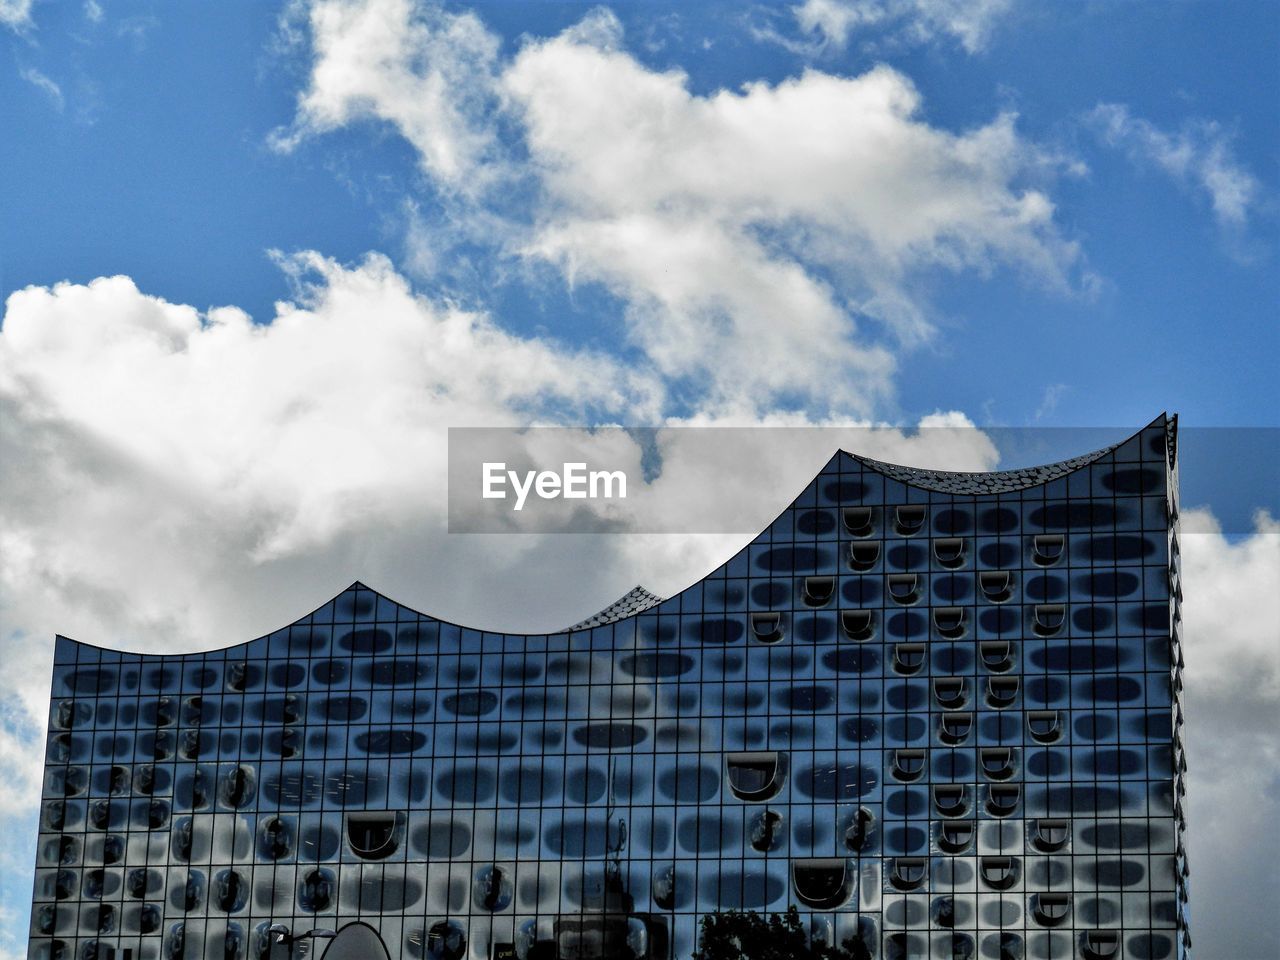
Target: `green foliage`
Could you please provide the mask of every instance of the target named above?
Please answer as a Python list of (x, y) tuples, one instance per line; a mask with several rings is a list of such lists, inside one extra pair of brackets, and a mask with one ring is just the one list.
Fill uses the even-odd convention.
[(733, 911), (703, 915), (698, 947), (692, 955), (692, 960), (861, 960), (869, 954), (858, 940), (849, 937), (840, 947), (811, 946), (801, 924), (797, 908), (792, 904), (783, 915), (772, 913), (767, 918), (753, 911)]

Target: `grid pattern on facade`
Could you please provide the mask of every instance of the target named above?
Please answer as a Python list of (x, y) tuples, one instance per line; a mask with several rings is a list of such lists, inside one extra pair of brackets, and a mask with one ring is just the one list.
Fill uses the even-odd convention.
[(1161, 959), (1186, 956), (1176, 483), (1171, 424), (1162, 417), (1136, 436), (1053, 478), (1000, 493), (944, 492), (905, 483), (874, 462), (840, 453), (770, 527), (721, 568), (673, 598), (631, 597), (636, 609), (586, 629), (536, 636), (483, 633), (425, 617), (356, 584), (316, 612), (268, 636), (217, 652), (169, 657), (131, 655), (61, 639), (57, 647), (29, 955), (33, 960), (303, 957), (323, 940), (273, 946), (272, 924), (298, 935), (320, 928), (375, 932), (393, 957), (688, 957), (702, 913), (728, 909), (779, 910), (796, 903), (812, 938), (833, 943), (855, 936), (868, 957)]

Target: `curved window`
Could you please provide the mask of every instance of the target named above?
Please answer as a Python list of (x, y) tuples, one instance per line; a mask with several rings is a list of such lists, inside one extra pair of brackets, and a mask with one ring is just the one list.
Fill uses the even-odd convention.
[(467, 940), (462, 926), (454, 921), (441, 921), (436, 923), (428, 930), (426, 938), (426, 957), (430, 960), (463, 960), (467, 951)]
[(1013, 646), (1011, 641), (1005, 640), (991, 640), (979, 642), (979, 654), (984, 667), (993, 672), (999, 673), (1008, 671), (1013, 666)]
[(988, 788), (987, 803), (987, 809), (994, 817), (1006, 817), (1016, 812), (1020, 799), (1020, 786), (1016, 784), (993, 784)]
[(1029, 711), (1027, 715), (1028, 730), (1032, 738), (1039, 743), (1051, 743), (1059, 739), (1061, 735), (1061, 727), (1059, 714), (1057, 710), (1049, 710), (1045, 711)]
[(729, 785), (734, 794), (740, 799), (752, 802), (764, 801), (776, 795), (781, 788), (785, 773), (781, 755), (777, 752), (747, 752), (726, 754), (726, 761)]
[(219, 872), (215, 878), (214, 885), (214, 897), (219, 909), (225, 912), (232, 913), (243, 909), (248, 901), (249, 889), (248, 883), (241, 874), (233, 870), (225, 870)]
[(895, 778), (903, 782), (911, 782), (917, 780), (923, 774), (926, 762), (926, 754), (924, 750), (918, 749), (899, 749), (895, 751), (892, 772)]
[(917, 533), (924, 527), (926, 516), (926, 506), (917, 504), (910, 505), (900, 505), (895, 508), (895, 527), (898, 533), (907, 536)]
[(298, 902), (300, 907), (307, 912), (321, 912), (327, 909), (333, 901), (336, 888), (336, 878), (331, 871), (324, 869), (314, 869), (303, 878)]
[(1065, 620), (1065, 606), (1061, 604), (1039, 604), (1034, 607), (1034, 628), (1036, 633), (1042, 636), (1047, 636), (1055, 634), (1060, 630)]
[(939, 732), (939, 740), (949, 745), (956, 745), (964, 741), (971, 731), (973, 723), (973, 714), (966, 712), (951, 712), (942, 714), (940, 719)]
[(962, 607), (938, 607), (933, 609), (933, 619), (934, 625), (939, 634), (948, 638), (955, 638), (960, 636), (964, 633), (965, 611)]
[(773, 611), (764, 611), (750, 614), (752, 632), (759, 641), (770, 643), (775, 642), (782, 638), (781, 619), (781, 614)]
[(842, 518), (846, 531), (853, 536), (868, 536), (872, 531), (873, 514), (871, 507), (845, 507), (842, 512)]
[(967, 700), (967, 686), (964, 678), (958, 677), (944, 677), (933, 680), (933, 690), (936, 701), (945, 709), (950, 710), (962, 707)]
[(485, 910), (496, 912), (506, 909), (512, 901), (514, 889), (512, 878), (508, 870), (498, 865), (494, 864), (482, 868), (477, 874), (474, 892), (475, 902)]
[(1071, 833), (1070, 821), (1066, 819), (1043, 819), (1037, 820), (1033, 843), (1039, 850), (1046, 852), (1056, 852), (1065, 848), (1069, 842)]
[(1044, 534), (1034, 536), (1034, 553), (1033, 558), (1035, 563), (1041, 566), (1054, 565), (1062, 555), (1064, 547), (1064, 536), (1060, 534)]
[(259, 852), (265, 859), (273, 861), (278, 860), (288, 855), (292, 844), (291, 834), (288, 824), (280, 818), (272, 818), (265, 822), (261, 829), (259, 840)]
[(895, 857), (890, 879), (892, 884), (900, 890), (912, 890), (922, 885), (927, 875), (927, 866), (928, 862), (925, 858), (913, 857)]
[(372, 811), (346, 814), (346, 829), (348, 842), (353, 852), (362, 859), (383, 859), (394, 853), (398, 845), (396, 837), (396, 824), (397, 818), (394, 812)]
[(1082, 955), (1088, 960), (1111, 960), (1120, 956), (1120, 942), (1118, 930), (1095, 930), (1083, 932), (1080, 937), (1080, 944)]
[(872, 569), (879, 560), (880, 552), (880, 541), (869, 541), (867, 542), (854, 542), (850, 544), (850, 566), (856, 571), (866, 571)]
[(1031, 911), (1037, 922), (1045, 926), (1056, 926), (1062, 924), (1067, 918), (1070, 912), (1070, 894), (1062, 893), (1045, 892), (1034, 894), (1031, 899)]
[(242, 766), (237, 766), (225, 776), (220, 786), (219, 799), (223, 805), (233, 808), (239, 808), (247, 804), (254, 796), (254, 781), (252, 769)]
[(1019, 689), (1019, 681), (1017, 677), (992, 676), (988, 678), (988, 687), (987, 700), (990, 705), (997, 709), (1007, 708), (1015, 703)]
[(965, 541), (961, 538), (944, 538), (933, 541), (933, 551), (935, 559), (944, 567), (952, 569), (962, 566), (964, 562), (966, 546)]
[(945, 817), (961, 817), (967, 812), (968, 806), (965, 785), (948, 783), (946, 784), (936, 784), (933, 788), (933, 802), (939, 814)]
[(979, 752), (980, 762), (984, 776), (994, 780), (1005, 780), (1012, 776), (1014, 769), (1013, 763), (1014, 759), (1013, 750), (1008, 747), (984, 747)]
[(849, 898), (853, 884), (853, 872), (849, 869), (848, 862), (843, 858), (795, 860), (792, 865), (792, 883), (798, 899), (807, 906), (822, 909), (834, 909), (844, 904)]
[(935, 897), (930, 906), (931, 919), (936, 926), (949, 929), (955, 926), (955, 906), (953, 898), (949, 896)]
[(1012, 591), (1012, 579), (1009, 571), (994, 570), (979, 572), (979, 585), (984, 596), (989, 600), (995, 602), (1002, 602), (1010, 598)]
[(873, 813), (864, 807), (860, 807), (853, 816), (844, 836), (846, 846), (857, 853), (870, 848), (874, 828), (875, 818)]
[(950, 821), (941, 823), (939, 827), (938, 844), (942, 851), (949, 854), (957, 854), (963, 852), (971, 843), (974, 833), (974, 825), (972, 821)]
[(780, 813), (766, 809), (751, 823), (750, 842), (752, 847), (759, 852), (767, 852), (778, 847), (781, 835), (783, 819)]
[(895, 601), (901, 604), (910, 604), (918, 598), (918, 585), (919, 579), (917, 575), (912, 573), (890, 574), (887, 579), (889, 596)]
[(900, 643), (895, 645), (893, 666), (896, 671), (902, 674), (909, 675), (917, 673), (922, 667), (925, 661), (926, 653), (926, 645), (919, 643)]
[(670, 910), (675, 906), (677, 898), (677, 876), (674, 864), (669, 863), (657, 869), (654, 876), (652, 886), (652, 894), (655, 904), (665, 910)]
[(846, 610), (841, 612), (841, 626), (847, 636), (851, 639), (861, 641), (868, 639), (873, 633), (873, 622), (871, 610)]
[(834, 576), (812, 576), (804, 578), (803, 599), (807, 606), (818, 607), (825, 605), (831, 598), (834, 592), (835, 582)]
[(982, 857), (979, 866), (982, 879), (989, 887), (999, 890), (1008, 889), (1016, 883), (1018, 875), (1018, 862), (1015, 858), (1006, 856)]

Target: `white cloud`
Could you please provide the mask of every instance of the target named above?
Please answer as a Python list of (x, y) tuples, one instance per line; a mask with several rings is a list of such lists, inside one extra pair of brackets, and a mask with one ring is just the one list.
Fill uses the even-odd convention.
[(491, 75), (496, 63), (499, 42), (473, 13), (449, 14), (433, 3), (416, 5), (410, 0), (370, 0), (355, 3), (321, 0), (310, 5), (293, 5), (286, 29), (293, 38), (309, 38), (312, 61), (308, 88), (299, 96), (297, 117), (291, 128), (277, 132), (274, 142), (280, 149), (293, 149), (302, 138), (333, 130), (357, 120), (372, 119), (391, 122), (418, 151), (425, 170), (440, 184), (455, 192), (474, 193), (489, 179), (487, 164), (495, 147), (494, 131), (487, 125), (493, 90)]
[(0, 0), (0, 25), (20, 32), (32, 26), (31, 10), (34, 0)]
[(90, 22), (96, 24), (101, 22), (104, 16), (104, 11), (101, 5), (95, 0), (87, 0), (84, 4), (84, 16)]
[(1188, 847), (1191, 869), (1192, 934), (1197, 944), (1210, 946), (1213, 956), (1249, 958), (1267, 956), (1277, 931), (1273, 905), (1257, 891), (1280, 887), (1280, 744), (1275, 735), (1280, 726), (1280, 531), (1280, 521), (1263, 512), (1256, 517), (1254, 535), (1233, 542), (1222, 535), (1219, 524), (1207, 510), (1183, 511), (1182, 564), (1184, 589), (1185, 705), (1188, 764)]
[(61, 111), (65, 104), (64, 96), (60, 86), (52, 79), (34, 67), (19, 68), (19, 77), (34, 86), (48, 97), (57, 110)]
[(1013, 0), (805, 0), (804, 4), (791, 8), (801, 32), (817, 37), (823, 46), (842, 49), (863, 31), (888, 30), (900, 38), (921, 43), (935, 42), (943, 38), (959, 43), (969, 54), (985, 49), (997, 22), (1012, 8)]
[(1246, 224), (1259, 195), (1259, 181), (1235, 158), (1229, 134), (1216, 122), (1203, 120), (1189, 121), (1177, 132), (1164, 131), (1145, 119), (1133, 116), (1127, 106), (1120, 104), (1100, 104), (1086, 117), (1090, 126), (1106, 144), (1122, 150), (1131, 161), (1140, 166), (1154, 166), (1184, 187), (1203, 191), (1211, 203), (1215, 217), (1221, 226), (1236, 229)]

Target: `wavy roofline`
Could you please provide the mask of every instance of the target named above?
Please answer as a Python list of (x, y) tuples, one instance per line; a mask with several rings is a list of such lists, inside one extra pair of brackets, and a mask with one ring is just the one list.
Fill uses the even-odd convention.
[[(1019, 491), (1046, 484), (1082, 469), (1163, 422), (1173, 450), (1176, 443), (1177, 416), (1163, 412), (1152, 421), (1118, 442), (1083, 455), (1039, 466), (992, 472), (970, 471), (943, 471), (892, 464), (840, 449), (821, 468), (747, 544), (752, 542), (771, 527), (827, 468), (832, 460), (844, 455), (856, 460), (888, 478), (926, 492), (941, 492), (962, 496), (976, 496)], [(442, 625), (476, 633), (518, 638), (562, 636), (599, 626), (609, 626), (632, 619), (687, 591), (733, 559), (741, 548), (666, 598), (658, 598), (639, 585), (602, 609), (568, 627), (538, 632), (492, 630), (445, 619), (409, 606), (357, 580), (308, 612), (268, 633), (223, 646), (184, 652), (137, 652), (76, 639), (62, 634), (55, 635), (55, 663), (59, 662), (57, 647), (66, 644), (147, 660), (187, 657), (224, 652), (265, 639), (306, 619), (352, 590), (365, 590), (418, 616)], [(1016, 483), (1028, 474), (1051, 474), (1024, 484), (995, 490), (980, 489), (964, 492), (926, 484), (942, 483), (954, 477), (970, 483), (977, 478), (1009, 478)], [(657, 599), (643, 608), (624, 616), (609, 618), (608, 612), (638, 591)]]

